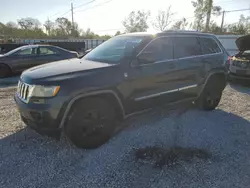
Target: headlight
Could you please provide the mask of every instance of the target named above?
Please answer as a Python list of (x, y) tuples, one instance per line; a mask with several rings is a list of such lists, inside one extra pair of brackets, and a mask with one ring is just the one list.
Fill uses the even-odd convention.
[(51, 97), (56, 96), (56, 95), (59, 91), (60, 90), (60, 86), (45, 86), (33, 85), (31, 88), (30, 92), (29, 93), (30, 97)]

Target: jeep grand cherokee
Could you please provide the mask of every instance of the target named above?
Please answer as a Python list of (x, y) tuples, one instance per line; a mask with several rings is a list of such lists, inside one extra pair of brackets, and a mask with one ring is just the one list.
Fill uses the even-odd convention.
[(43, 134), (61, 133), (63, 129), (68, 137), (76, 146), (84, 148), (95, 148), (106, 142), (111, 136), (116, 127), (116, 122), (134, 113), (163, 103), (168, 104), (179, 101), (187, 100), (195, 103), (204, 110), (213, 110), (218, 104), (226, 84), (225, 73), (225, 64), (228, 58), (226, 51), (214, 35), (196, 32), (178, 31), (166, 31), (155, 35), (146, 33), (134, 33), (117, 36), (110, 39), (94, 49), (81, 59), (70, 59), (35, 67), (26, 71), (21, 75), (15, 99), (23, 121), (32, 128)]

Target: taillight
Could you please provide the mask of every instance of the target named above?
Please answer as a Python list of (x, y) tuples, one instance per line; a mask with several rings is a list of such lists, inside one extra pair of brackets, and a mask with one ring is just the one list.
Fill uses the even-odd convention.
[(230, 65), (232, 61), (232, 57), (230, 56), (228, 56), (227, 63), (228, 64)]

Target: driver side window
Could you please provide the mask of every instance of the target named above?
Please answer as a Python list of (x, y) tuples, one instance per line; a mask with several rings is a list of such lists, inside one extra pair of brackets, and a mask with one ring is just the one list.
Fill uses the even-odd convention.
[(140, 63), (145, 64), (153, 63), (159, 61), (169, 60), (173, 59), (173, 45), (172, 38), (170, 37), (160, 37), (151, 42), (142, 52), (139, 56)]
[(37, 53), (37, 48), (25, 48), (27, 49), (22, 49), (18, 51), (15, 55), (21, 56), (25, 56), (36, 55)]

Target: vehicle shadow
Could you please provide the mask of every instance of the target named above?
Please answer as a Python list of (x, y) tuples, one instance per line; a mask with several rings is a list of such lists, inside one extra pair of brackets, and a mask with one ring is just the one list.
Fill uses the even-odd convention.
[(229, 86), (239, 92), (243, 93), (250, 94), (250, 83), (242, 82), (244, 83), (240, 82), (232, 82), (234, 83), (229, 83)]
[[(102, 177), (107, 173), (106, 168), (109, 164), (113, 164), (114, 160), (123, 160), (124, 154), (131, 153), (132, 148), (144, 147), (149, 145), (153, 145), (160, 142), (164, 146), (170, 147), (177, 144), (183, 147), (191, 147), (208, 148), (220, 155), (227, 155), (235, 159), (234, 152), (235, 148), (240, 152), (245, 152), (249, 146), (250, 140), (250, 122), (234, 114), (226, 112), (220, 109), (209, 112), (200, 111), (195, 109), (190, 105), (185, 108), (157, 108), (143, 114), (134, 116), (123, 122), (126, 127), (107, 143), (95, 150), (83, 150), (75, 147), (64, 138), (59, 142), (44, 136), (42, 136), (27, 128), (21, 130), (13, 134), (0, 139), (0, 164), (1, 168), (0, 177), (0, 187), (28, 187), (29, 185), (45, 187), (58, 187), (70, 182), (72, 187), (84, 186), (87, 180), (91, 183), (92, 173), (97, 173), (95, 169), (97, 168)], [(113, 182), (112, 177), (108, 176), (106, 178)], [(132, 167), (126, 170), (133, 171)], [(84, 177), (88, 177), (83, 182)], [(246, 157), (246, 164), (248, 159)]]

